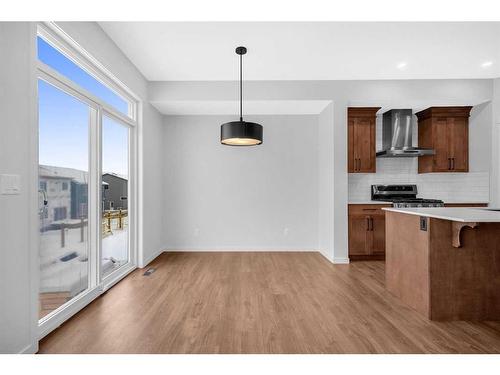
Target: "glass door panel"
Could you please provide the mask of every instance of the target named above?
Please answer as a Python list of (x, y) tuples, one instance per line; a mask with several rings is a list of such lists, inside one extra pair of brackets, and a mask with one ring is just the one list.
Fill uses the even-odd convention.
[(39, 108), (39, 173), (38, 177), (39, 197), (39, 241), (40, 271), (39, 318), (41, 319), (89, 288), (89, 261), (88, 201), (89, 167), (89, 106), (45, 81), (38, 80)]
[(129, 262), (129, 211), (128, 203), (129, 181), (129, 127), (109, 117), (103, 116), (102, 121), (102, 201), (101, 214), (102, 218), (101, 229), (101, 273), (103, 279), (117, 269)]

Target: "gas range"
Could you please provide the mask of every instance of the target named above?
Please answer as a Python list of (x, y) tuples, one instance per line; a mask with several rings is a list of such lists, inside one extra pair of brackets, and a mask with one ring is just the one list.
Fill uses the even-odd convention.
[(392, 206), (396, 208), (413, 207), (443, 207), (444, 203), (442, 200), (417, 198), (418, 191), (417, 186), (412, 184), (413, 185), (371, 185), (371, 200), (388, 202), (392, 203)]

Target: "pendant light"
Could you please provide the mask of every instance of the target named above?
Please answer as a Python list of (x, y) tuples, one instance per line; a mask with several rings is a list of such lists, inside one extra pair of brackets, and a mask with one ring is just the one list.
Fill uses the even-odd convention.
[(240, 117), (239, 121), (234, 121), (222, 124), (221, 127), (221, 143), (225, 145), (236, 146), (252, 146), (262, 144), (263, 140), (263, 126), (257, 123), (243, 121), (242, 112), (242, 57), (247, 51), (246, 47), (241, 46), (236, 48), (236, 52), (240, 57)]

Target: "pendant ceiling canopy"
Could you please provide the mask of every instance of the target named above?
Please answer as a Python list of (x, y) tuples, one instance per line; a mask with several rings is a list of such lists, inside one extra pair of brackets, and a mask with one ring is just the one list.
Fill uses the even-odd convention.
[(221, 143), (225, 145), (236, 146), (252, 146), (262, 144), (263, 140), (263, 126), (257, 123), (243, 121), (242, 111), (243, 107), (242, 90), (242, 57), (248, 50), (244, 47), (241, 46), (236, 48), (236, 52), (240, 57), (240, 117), (239, 121), (234, 121), (222, 124), (221, 127)]

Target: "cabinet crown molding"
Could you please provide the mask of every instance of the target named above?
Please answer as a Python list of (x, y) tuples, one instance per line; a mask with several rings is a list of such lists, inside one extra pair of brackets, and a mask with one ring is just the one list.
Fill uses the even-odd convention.
[(380, 107), (348, 107), (348, 116), (352, 116), (356, 117), (361, 116), (375, 116), (377, 112), (382, 108)]
[(422, 120), (431, 117), (439, 116), (452, 117), (464, 117), (468, 118), (470, 116), (470, 112), (473, 107), (471, 106), (436, 106), (434, 107), (430, 107), (424, 110), (420, 111), (415, 114), (419, 120)]

